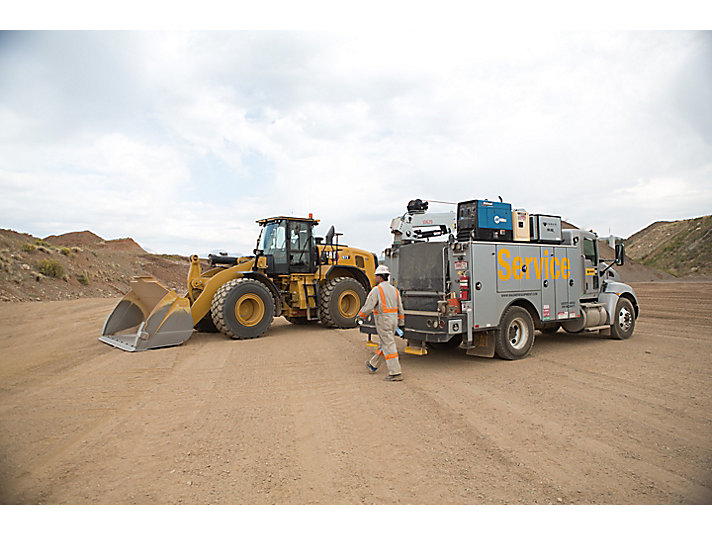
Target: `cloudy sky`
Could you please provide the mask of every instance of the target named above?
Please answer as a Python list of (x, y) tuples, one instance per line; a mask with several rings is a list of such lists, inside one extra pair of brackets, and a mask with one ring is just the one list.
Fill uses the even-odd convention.
[[(379, 252), (390, 243), (389, 222), (414, 198), (452, 202), (501, 196), (509, 203), (534, 213), (558, 214), (579, 226), (626, 237), (657, 220), (689, 218), (712, 213), (712, 32), (465, 31), (460, 25), (453, 31), (288, 31), (166, 32), (66, 31), (0, 32), (0, 227), (41, 236), (88, 229), (107, 239), (131, 236), (145, 248), (158, 253), (203, 254), (216, 249), (247, 253), (253, 249), (258, 230), (255, 219), (280, 214), (320, 218), (319, 236), (334, 224), (346, 243)], [(449, 211), (450, 205), (432, 203), (430, 211)]]

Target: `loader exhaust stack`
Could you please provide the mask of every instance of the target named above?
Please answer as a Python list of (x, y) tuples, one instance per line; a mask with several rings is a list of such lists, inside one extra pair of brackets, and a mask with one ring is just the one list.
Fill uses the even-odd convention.
[(147, 276), (134, 279), (131, 283), (131, 291), (125, 295), (105, 321), (99, 340), (112, 346), (131, 352), (163, 347), (167, 347), (181, 344), (191, 336), (193, 329), (193, 323), (189, 300), (166, 288), (153, 277)]

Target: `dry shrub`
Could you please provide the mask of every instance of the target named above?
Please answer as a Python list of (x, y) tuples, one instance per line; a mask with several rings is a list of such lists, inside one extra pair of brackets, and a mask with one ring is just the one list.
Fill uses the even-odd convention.
[(89, 278), (88, 273), (84, 272), (77, 275), (77, 279), (81, 284), (85, 286), (89, 284)]
[(22, 252), (30, 253), (35, 252), (37, 248), (34, 244), (30, 243), (24, 243), (21, 247)]
[(63, 278), (65, 273), (64, 272), (64, 268), (61, 263), (57, 260), (53, 259), (43, 259), (38, 264), (38, 271), (42, 274), (46, 276), (57, 278)]
[(60, 253), (68, 257), (71, 251), (68, 247), (60, 247), (59, 250)]

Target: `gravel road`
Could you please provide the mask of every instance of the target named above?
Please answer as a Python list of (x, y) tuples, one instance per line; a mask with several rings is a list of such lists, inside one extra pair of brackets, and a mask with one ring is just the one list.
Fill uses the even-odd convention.
[(399, 339), (405, 381), (384, 383), (383, 372), (368, 376), (363, 363), (370, 355), (358, 330), (327, 330), (316, 325), (298, 326), (277, 318), (264, 338), (236, 342), (218, 334), (197, 333), (183, 346), (134, 354), (109, 347), (96, 340), (104, 320), (117, 301), (111, 298), (54, 302), (0, 303), (0, 503), (8, 504), (318, 504), (649, 504), (712, 503), (712, 282), (635, 283), (643, 310), (632, 339), (616, 342), (602, 335), (538, 335), (530, 358), (516, 362), (468, 357), (461, 351), (433, 351), (425, 357), (405, 355)]

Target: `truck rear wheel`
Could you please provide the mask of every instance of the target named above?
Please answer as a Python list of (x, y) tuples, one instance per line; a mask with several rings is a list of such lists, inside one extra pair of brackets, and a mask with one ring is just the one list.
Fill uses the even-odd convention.
[(524, 358), (528, 355), (534, 342), (534, 323), (529, 313), (524, 308), (517, 306), (512, 306), (506, 310), (502, 318), (500, 327), (497, 331), (495, 337), (495, 352), (499, 358), (507, 360), (516, 360)]
[(272, 322), (274, 315), (274, 299), (268, 288), (260, 282), (252, 279), (242, 278), (227, 282), (219, 288), (212, 300), (211, 309), (211, 315), (213, 322), (218, 330), (226, 335), (236, 339), (245, 339), (258, 337), (264, 334)]
[(366, 298), (365, 288), (357, 280), (347, 277), (340, 277), (326, 282), (320, 289), (320, 321), (325, 326), (339, 328), (352, 328), (356, 326), (355, 319)]
[(635, 313), (632, 303), (626, 297), (621, 297), (617, 302), (612, 324), (610, 330), (610, 337), (614, 339), (628, 339), (633, 333), (635, 326)]

